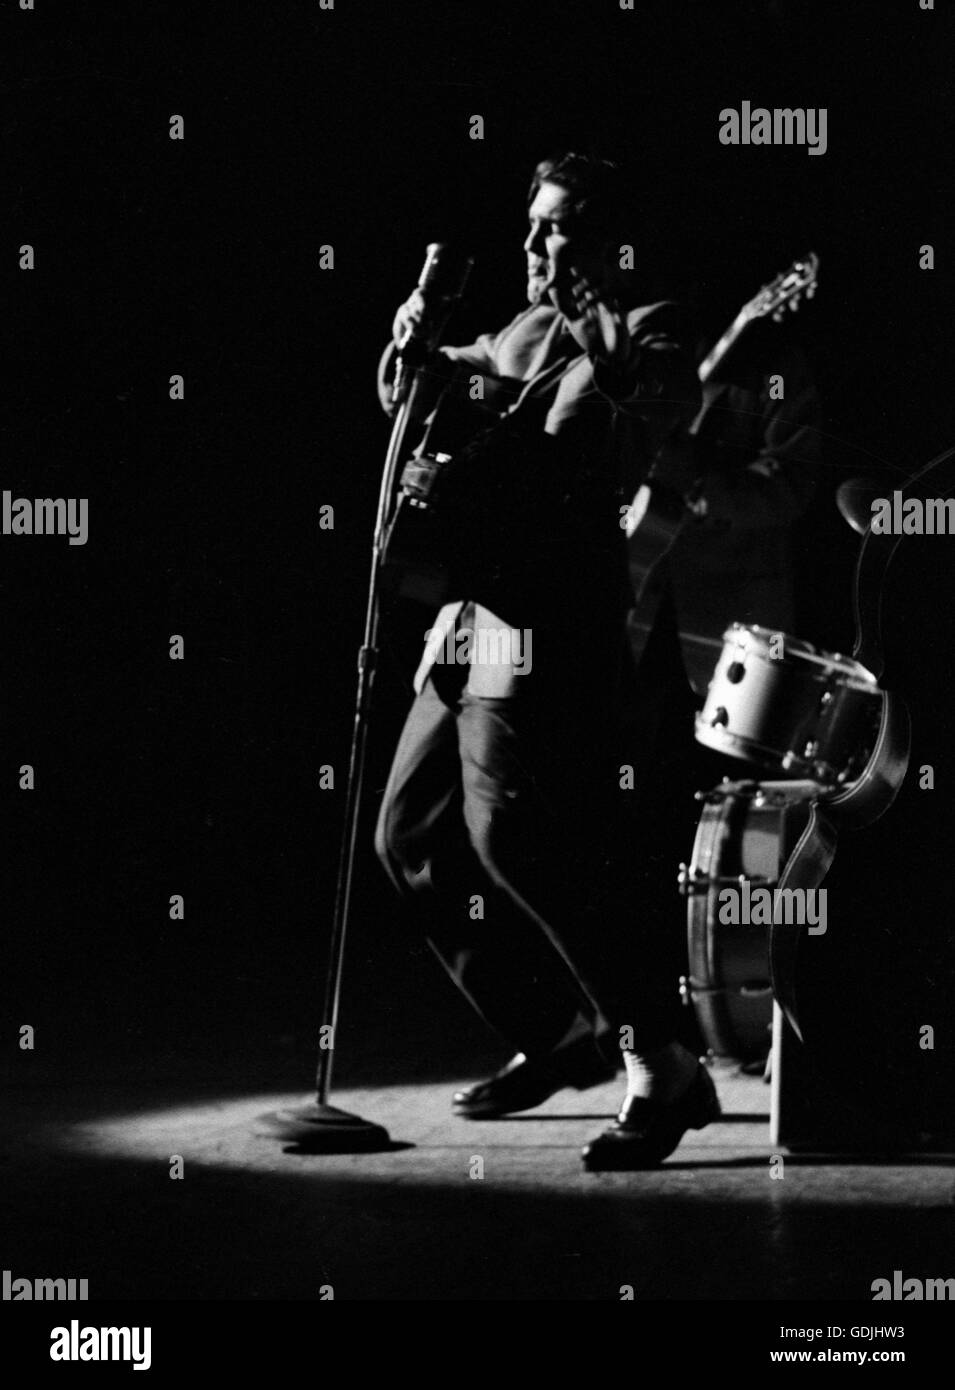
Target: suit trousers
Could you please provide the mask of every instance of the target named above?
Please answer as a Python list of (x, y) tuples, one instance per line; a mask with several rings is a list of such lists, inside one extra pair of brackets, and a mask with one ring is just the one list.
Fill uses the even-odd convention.
[(397, 890), (415, 903), (414, 919), (451, 977), (483, 1018), (515, 1049), (533, 1058), (545, 1056), (588, 1032), (601, 1034), (615, 1051), (620, 1029), (629, 1028), (635, 1050), (649, 1051), (674, 1039), (679, 1027), (679, 980), (684, 953), (684, 915), (676, 884), (678, 862), (689, 857), (693, 804), (688, 780), (693, 704), (681, 663), (672, 607), (665, 604), (638, 671), (624, 663), (624, 679), (570, 675), (555, 688), (531, 687), (507, 700), (474, 696), (445, 669), (435, 668), (409, 712), (391, 767), (376, 831), (376, 851)]

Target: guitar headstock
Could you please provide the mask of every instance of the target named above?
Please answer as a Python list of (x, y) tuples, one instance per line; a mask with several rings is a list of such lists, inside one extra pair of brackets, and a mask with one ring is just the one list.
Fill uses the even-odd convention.
[(742, 315), (748, 320), (771, 316), (777, 322), (781, 321), (787, 311), (797, 311), (803, 298), (812, 299), (817, 289), (819, 258), (811, 251), (807, 256), (792, 263), (790, 267), (761, 288), (757, 294), (744, 308)]

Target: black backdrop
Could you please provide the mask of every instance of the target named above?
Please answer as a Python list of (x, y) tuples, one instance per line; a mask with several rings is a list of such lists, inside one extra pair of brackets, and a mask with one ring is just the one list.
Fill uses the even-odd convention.
[[(386, 426), (374, 400), (373, 371), (396, 305), (412, 288), (428, 239), (454, 233), (470, 241), (478, 263), (451, 338), (503, 324), (522, 302), (523, 193), (534, 161), (562, 145), (596, 142), (633, 165), (643, 201), (633, 240), (689, 274), (716, 323), (809, 245), (822, 257), (822, 291), (799, 325), (825, 398), (828, 485), (805, 529), (801, 633), (834, 647), (851, 643), (847, 584), (854, 542), (830, 505), (834, 484), (859, 468), (911, 469), (951, 441), (950, 238), (942, 220), (953, 131), (947, 18), (915, 4), (709, 3), (639, 0), (631, 13), (612, 0), (461, 4), (225, 4), (79, 7), (50, 1), (9, 16), (4, 141), (12, 165), (13, 241), (36, 246), (36, 270), (20, 272), (8, 238), (5, 279), (15, 343), (1, 485), (17, 495), (89, 497), (90, 543), (3, 538), (5, 797), (12, 804), (5, 854), (7, 1056), (22, 1021), (38, 1028), (37, 1068), (78, 1076), (99, 1060), (192, 1075), (232, 1052), (239, 1076), (259, 1057), (266, 1072), (294, 1050), (305, 1065), (331, 903), (364, 580)], [(395, 918), (364, 837), (352, 971), (374, 1002), (370, 1026), (394, 1027), (415, 986), (396, 1002), (383, 976), (415, 948), (394, 945)], [(827, 106), (829, 150), (820, 158), (799, 149), (727, 149), (717, 142), (718, 110), (747, 100), (771, 106)], [(402, 615), (391, 628), (371, 756), (370, 807), (380, 786), (425, 615)], [(36, 791), (16, 791), (16, 768), (36, 765)], [(919, 270), (918, 246), (936, 244), (937, 269)], [(169, 894), (185, 895), (185, 922), (168, 920)], [(185, 636), (186, 661), (167, 659), (170, 633)], [(333, 764), (336, 790), (318, 791), (318, 766)], [(185, 401), (168, 400), (171, 373), (185, 376)], [(335, 506), (335, 530), (318, 530), (320, 505)], [(184, 116), (185, 141), (168, 139), (170, 115)], [(335, 270), (319, 270), (320, 245), (334, 245)], [(471, 115), (484, 116), (485, 140), (468, 139)]]

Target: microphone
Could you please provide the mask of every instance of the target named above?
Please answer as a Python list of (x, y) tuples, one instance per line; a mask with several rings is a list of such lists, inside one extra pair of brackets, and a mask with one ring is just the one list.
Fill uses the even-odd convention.
[(405, 398), (414, 369), (423, 362), (436, 343), (452, 310), (461, 297), (474, 262), (472, 257), (463, 257), (446, 243), (434, 242), (427, 244), (426, 256), (417, 287), (425, 302), (425, 321), (417, 326), (409, 326), (397, 347), (397, 360), (392, 392), (392, 402), (397, 405)]

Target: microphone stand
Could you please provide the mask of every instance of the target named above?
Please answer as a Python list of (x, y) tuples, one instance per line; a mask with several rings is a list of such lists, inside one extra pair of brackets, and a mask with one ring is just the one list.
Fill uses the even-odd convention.
[(323, 1013), (323, 1025), (330, 1027), (331, 1047), (319, 1046), (315, 1101), (296, 1109), (282, 1110), (263, 1117), (277, 1136), (303, 1150), (314, 1152), (361, 1152), (391, 1147), (389, 1135), (383, 1127), (332, 1105), (329, 1099), (340, 999), (345, 943), (351, 905), (352, 881), (362, 796), (371, 695), (377, 661), (380, 612), (379, 579), (403, 443), (421, 387), (422, 375), (420, 368), (402, 372), (400, 361), (397, 368), (405, 384), (394, 420), (382, 474), (372, 550), (363, 641), (358, 654), (358, 676), (336, 894)]

